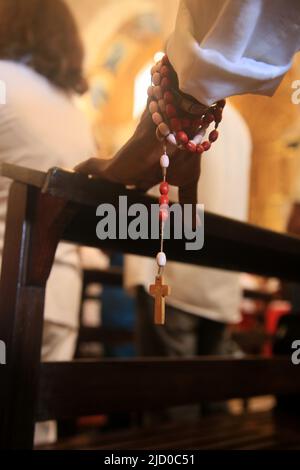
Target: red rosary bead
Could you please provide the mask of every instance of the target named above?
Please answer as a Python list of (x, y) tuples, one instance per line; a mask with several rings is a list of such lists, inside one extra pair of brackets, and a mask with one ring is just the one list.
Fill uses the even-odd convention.
[(177, 113), (177, 111), (174, 105), (172, 104), (167, 104), (166, 107), (166, 111), (165, 111), (168, 118), (171, 118), (176, 117)]
[(203, 143), (201, 144), (204, 149), (204, 151), (206, 151), (210, 149), (211, 145), (212, 144), (208, 141), (203, 141), (205, 142), (201, 142)]
[(169, 77), (170, 73), (170, 72), (169, 68), (165, 65), (161, 65), (163, 66), (160, 69), (160, 73), (162, 77)]
[(170, 121), (170, 126), (172, 130), (176, 132), (181, 131), (182, 127), (182, 125), (180, 119), (176, 118), (172, 118)]
[(162, 90), (168, 90), (171, 86), (171, 81), (168, 77), (164, 77), (161, 81), (160, 85)]
[(159, 204), (162, 205), (168, 205), (169, 203), (169, 197), (167, 195), (163, 194), (162, 194), (159, 199)]
[(204, 152), (204, 148), (202, 144), (198, 144), (196, 148), (196, 152), (200, 154), (202, 154)]
[(209, 140), (210, 142), (214, 142), (218, 139), (218, 135), (219, 135), (218, 131), (215, 129), (216, 130), (212, 130), (209, 135)]
[(170, 104), (174, 102), (174, 98), (173, 94), (169, 91), (167, 91), (165, 92), (163, 97), (166, 104)]
[(167, 65), (169, 64), (169, 60), (167, 55), (164, 55), (162, 58), (162, 64)]
[(215, 116), (211, 113), (207, 113), (204, 117), (203, 121), (208, 124), (209, 124), (214, 121)]
[(183, 131), (178, 131), (176, 135), (176, 139), (179, 143), (183, 144), (187, 144), (188, 140), (189, 140), (187, 134)]
[(196, 144), (193, 142), (189, 141), (186, 145), (186, 149), (193, 153), (197, 152), (196, 151)]
[(163, 195), (167, 195), (169, 191), (169, 184), (165, 181), (160, 184), (160, 194)]

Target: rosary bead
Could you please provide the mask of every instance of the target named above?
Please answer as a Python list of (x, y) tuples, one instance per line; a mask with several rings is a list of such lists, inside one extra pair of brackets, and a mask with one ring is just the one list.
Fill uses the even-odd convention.
[(156, 73), (158, 71), (157, 64), (156, 64), (152, 66), (151, 70), (151, 74), (153, 77), (154, 73)]
[(158, 99), (156, 100), (160, 100), (162, 97), (162, 91), (160, 86), (158, 85), (153, 88), (153, 92), (154, 96)]
[(161, 196), (162, 195), (167, 195), (169, 191), (169, 184), (165, 181), (160, 184), (160, 188), (159, 188)]
[(169, 203), (169, 197), (166, 195), (161, 195), (159, 199), (159, 202), (160, 206), (163, 205), (168, 205)]
[(169, 104), (174, 102), (174, 98), (173, 94), (169, 91), (165, 91), (164, 96), (164, 100), (166, 104)]
[(163, 140), (164, 142), (165, 137), (163, 136), (159, 130), (158, 126), (156, 129), (156, 136), (158, 140), (162, 142)]
[(163, 122), (163, 119), (160, 113), (156, 112), (152, 114), (152, 119), (153, 121), (157, 126)]
[(173, 131), (177, 132), (181, 130), (182, 128), (181, 122), (180, 119), (176, 118), (172, 118), (170, 121), (170, 126)]
[(177, 144), (177, 142), (174, 134), (172, 133), (170, 133), (167, 137), (167, 141), (172, 145), (176, 146)]
[(169, 63), (170, 63), (167, 55), (165, 55), (163, 56), (161, 61), (163, 65), (169, 65)]
[(168, 168), (169, 166), (169, 158), (167, 154), (163, 154), (160, 158), (160, 166), (163, 168)]
[(152, 97), (154, 93), (154, 90), (152, 86), (149, 86), (147, 90), (147, 95), (150, 97)]
[(161, 86), (164, 91), (169, 89), (171, 86), (171, 82), (170, 78), (166, 77), (164, 77), (161, 81)]
[(158, 101), (158, 105), (161, 111), (164, 112), (165, 112), (165, 103), (163, 99), (161, 99)]
[(210, 149), (211, 145), (212, 144), (208, 141), (204, 141), (203, 143), (202, 141), (202, 146), (204, 149), (204, 151), (206, 151)]
[(209, 140), (210, 142), (214, 142), (218, 139), (218, 135), (219, 135), (218, 131), (215, 129), (216, 130), (212, 130), (209, 135)]
[(163, 122), (159, 124), (158, 128), (161, 134), (166, 137), (170, 134), (170, 130), (168, 126), (165, 122)]
[(202, 144), (198, 144), (196, 148), (196, 152), (200, 154), (202, 154), (204, 152), (204, 148)]
[(167, 259), (166, 261), (166, 256), (164, 252), (159, 252), (156, 257), (156, 260), (159, 267), (163, 267), (166, 265)]
[(169, 66), (163, 65), (162, 66), (160, 72), (161, 76), (164, 77), (169, 77), (170, 73), (170, 71), (168, 67)]
[(186, 149), (193, 153), (196, 152), (196, 144), (194, 142), (190, 141), (186, 144)]
[(162, 222), (168, 221), (167, 220), (169, 216), (169, 212), (167, 208), (160, 208), (159, 213), (159, 220)]
[(149, 110), (151, 114), (152, 114), (158, 111), (158, 105), (156, 101), (152, 100), (149, 105)]
[(159, 72), (155, 72), (152, 77), (152, 81), (155, 86), (156, 84), (156, 86), (160, 84), (161, 80), (161, 76)]
[(203, 121), (208, 124), (209, 124), (214, 121), (215, 116), (213, 116), (215, 115), (211, 113), (207, 113), (204, 117)]
[(167, 104), (166, 107), (166, 114), (168, 118), (171, 118), (176, 117), (177, 113), (177, 111), (174, 105), (172, 104)]
[(182, 144), (186, 144), (188, 141), (189, 140), (187, 134), (183, 131), (179, 131), (178, 133), (177, 131), (176, 137), (177, 141)]

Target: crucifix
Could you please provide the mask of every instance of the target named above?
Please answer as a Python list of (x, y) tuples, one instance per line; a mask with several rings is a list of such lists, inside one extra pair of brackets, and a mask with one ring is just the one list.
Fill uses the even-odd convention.
[(171, 290), (169, 286), (163, 284), (163, 278), (161, 275), (157, 275), (155, 280), (155, 284), (150, 285), (150, 289), (149, 290), (150, 294), (154, 297), (155, 301), (155, 306), (154, 323), (158, 325), (163, 325), (165, 322), (165, 297), (170, 295)]

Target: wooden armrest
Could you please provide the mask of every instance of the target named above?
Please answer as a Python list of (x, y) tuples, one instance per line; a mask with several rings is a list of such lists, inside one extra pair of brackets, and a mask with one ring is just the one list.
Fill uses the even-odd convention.
[(37, 420), (64, 418), (119, 411), (145, 410), (190, 403), (198, 403), (202, 400), (221, 400), (271, 394), (280, 394), (284, 395), (300, 393), (300, 375), (296, 366), (291, 363), (290, 357), (260, 358), (252, 356), (242, 359), (207, 357), (186, 359), (168, 358), (146, 358), (115, 360), (90, 361), (80, 360), (67, 363), (41, 363), (40, 376), (39, 397), (37, 411)]

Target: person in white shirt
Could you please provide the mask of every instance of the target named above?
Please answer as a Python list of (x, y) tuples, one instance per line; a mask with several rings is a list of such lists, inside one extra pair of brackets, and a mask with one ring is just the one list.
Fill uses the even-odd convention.
[[(83, 50), (76, 26), (70, 11), (61, 0), (0, 0), (0, 78), (6, 89), (6, 103), (0, 106), (0, 163), (5, 162), (45, 171), (54, 166), (70, 168), (83, 159), (95, 153), (94, 141), (87, 121), (74, 104), (73, 96), (86, 90), (86, 85), (82, 73)], [(44, 332), (42, 350), (42, 360), (71, 360), (75, 349), (78, 329), (78, 320), (81, 295), (81, 269), (78, 248), (73, 245), (61, 243), (58, 248), (46, 291)], [(11, 181), (5, 178), (0, 178), (0, 259), (3, 247), (7, 201)]]

